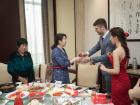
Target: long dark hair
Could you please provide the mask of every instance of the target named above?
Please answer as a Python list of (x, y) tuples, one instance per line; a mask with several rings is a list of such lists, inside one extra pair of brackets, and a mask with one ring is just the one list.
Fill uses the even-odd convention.
[(54, 43), (51, 48), (52, 50), (57, 47), (57, 46), (59, 43), (59, 41), (62, 41), (63, 37), (66, 37), (67, 38), (66, 34), (62, 33), (57, 33), (59, 34), (56, 34)]
[(115, 27), (111, 29), (110, 32), (112, 37), (118, 36), (117, 37), (120, 42), (121, 42), (121, 46), (124, 48), (126, 56), (129, 60), (130, 57), (129, 48), (128, 48), (126, 40), (126, 36), (124, 30), (122, 28), (118, 27)]

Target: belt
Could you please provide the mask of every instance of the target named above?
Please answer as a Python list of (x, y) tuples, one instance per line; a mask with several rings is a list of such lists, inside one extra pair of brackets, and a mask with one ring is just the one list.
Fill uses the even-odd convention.
[(65, 69), (65, 67), (63, 66), (47, 66), (47, 69)]

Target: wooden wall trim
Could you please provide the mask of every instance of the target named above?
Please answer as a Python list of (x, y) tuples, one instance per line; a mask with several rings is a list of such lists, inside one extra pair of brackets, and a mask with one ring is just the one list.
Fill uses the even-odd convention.
[(85, 15), (84, 10), (85, 12), (84, 7), (84, 0), (75, 0), (75, 28), (76, 42), (76, 56), (79, 52), (84, 51), (84, 43), (85, 39), (84, 41), (85, 35)]
[(20, 36), (23, 38), (27, 38), (27, 34), (26, 25), (25, 12), (24, 0), (19, 0), (19, 9), (20, 23)]

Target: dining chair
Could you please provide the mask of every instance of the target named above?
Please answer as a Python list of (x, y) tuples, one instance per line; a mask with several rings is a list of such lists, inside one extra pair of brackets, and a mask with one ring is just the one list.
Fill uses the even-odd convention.
[(12, 77), (10, 75), (7, 70), (7, 64), (1, 63), (0, 63), (0, 83), (4, 83), (11, 82), (12, 81)]
[(97, 83), (97, 79), (98, 67), (97, 65), (85, 64), (80, 64), (78, 65), (77, 78), (77, 85), (87, 87), (93, 87), (97, 86), (96, 81)]

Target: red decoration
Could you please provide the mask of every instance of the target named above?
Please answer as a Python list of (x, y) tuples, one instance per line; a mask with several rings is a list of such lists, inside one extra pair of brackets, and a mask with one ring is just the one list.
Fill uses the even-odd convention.
[(14, 104), (15, 105), (23, 105), (23, 101), (21, 97), (20, 96), (19, 94), (15, 99)]
[(107, 99), (107, 95), (105, 94), (97, 94), (91, 97), (93, 103), (96, 104), (106, 104), (113, 105), (111, 99), (109, 100)]

